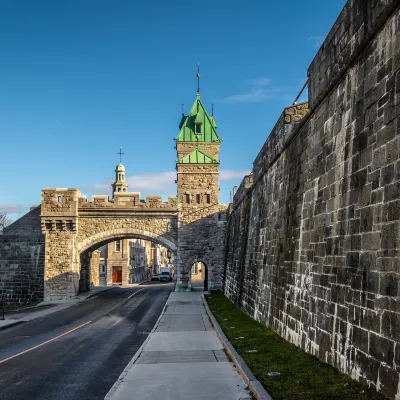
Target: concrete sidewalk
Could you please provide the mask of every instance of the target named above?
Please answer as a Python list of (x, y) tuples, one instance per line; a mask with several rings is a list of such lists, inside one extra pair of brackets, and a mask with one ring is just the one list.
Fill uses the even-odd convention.
[(27, 307), (26, 309), (22, 309), (5, 313), (5, 320), (0, 320), (0, 331), (21, 323), (31, 321), (35, 319), (40, 318), (58, 311), (66, 309), (87, 299), (105, 290), (111, 289), (113, 287), (96, 287), (89, 291), (82, 293), (67, 300), (53, 301), (39, 303), (38, 307)]
[(106, 396), (107, 400), (122, 400), (169, 399), (173, 400), (188, 399), (251, 400), (251, 395), (243, 380), (223, 351), (223, 347), (210, 323), (201, 299), (202, 292), (172, 292), (162, 314), (155, 327), (139, 350)]

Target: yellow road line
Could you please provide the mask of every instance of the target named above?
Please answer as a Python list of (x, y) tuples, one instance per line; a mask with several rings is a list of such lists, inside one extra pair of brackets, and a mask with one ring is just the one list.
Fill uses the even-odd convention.
[(85, 323), (66, 332), (52, 339), (46, 341), (29, 349), (23, 351), (19, 353), (9, 357), (2, 360), (0, 360), (0, 364), (17, 357), (28, 352), (38, 348), (56, 340), (70, 333), (91, 323), (91, 321), (89, 321)]

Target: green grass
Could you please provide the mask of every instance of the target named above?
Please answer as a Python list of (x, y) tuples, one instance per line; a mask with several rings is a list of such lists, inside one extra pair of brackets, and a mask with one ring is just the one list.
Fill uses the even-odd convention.
[[(16, 304), (5, 306), (4, 309), (5, 312), (15, 311), (29, 307), (33, 307), (40, 303), (38, 302), (34, 303), (22, 304)], [(2, 310), (0, 307), (0, 312), (1, 314)]]
[[(339, 372), (329, 365), (319, 361), (296, 346), (282, 339), (278, 334), (255, 321), (232, 303), (220, 292), (214, 292), (206, 297), (207, 303), (228, 339), (259, 381), (275, 400), (327, 400), (331, 399), (350, 400), (386, 400), (384, 396), (358, 383), (346, 375)], [(267, 372), (279, 372), (280, 376), (274, 377), (268, 376)], [(257, 353), (246, 353), (247, 350), (257, 350)], [(245, 339), (234, 339), (241, 336)]]

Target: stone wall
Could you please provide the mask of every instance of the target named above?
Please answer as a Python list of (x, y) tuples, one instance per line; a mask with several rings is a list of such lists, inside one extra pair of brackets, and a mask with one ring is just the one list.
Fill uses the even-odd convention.
[[(191, 267), (195, 262), (200, 261), (206, 265), (208, 276), (207, 287), (212, 288), (218, 288), (222, 286), (223, 275), (226, 222), (226, 206), (219, 203), (219, 164), (177, 164), (177, 182), (178, 188), (177, 195), (179, 215), (178, 222), (178, 249), (176, 270), (178, 287), (185, 287), (189, 284), (191, 276)], [(199, 148), (215, 151), (219, 150), (219, 144), (201, 142)], [(195, 143), (177, 143), (178, 154), (182, 145), (195, 147)]]
[(390, 398), (400, 398), (398, 366), (400, 362), (400, 261), (400, 95), (400, 1), (354, 0), (348, 2), (309, 69), (309, 112), (298, 121), (285, 121), (285, 111), (254, 162), (252, 177), (253, 183), (242, 184), (235, 196), (228, 222), (225, 280), (225, 293), (250, 315), (274, 329), (283, 337), (356, 379), (382, 392)]
[(0, 300), (4, 300), (5, 304), (26, 304), (34, 302), (39, 302), (43, 300), (43, 279), (44, 257), (44, 238), (41, 231), (40, 216), (40, 206), (34, 208), (20, 219), (4, 229), (4, 234), (0, 236)]

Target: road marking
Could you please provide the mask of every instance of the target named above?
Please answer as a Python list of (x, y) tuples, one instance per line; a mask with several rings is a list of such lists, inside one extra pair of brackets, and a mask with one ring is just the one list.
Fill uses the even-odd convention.
[(29, 349), (23, 351), (7, 358), (0, 360), (0, 364), (24, 354), (47, 344), (56, 340), (85, 326), (92, 322), (93, 321), (89, 321), (85, 323), (66, 332), (52, 339), (46, 341)]
[(138, 291), (129, 296), (128, 299), (130, 299), (130, 298), (144, 290), (144, 289), (145, 288), (141, 289)]

